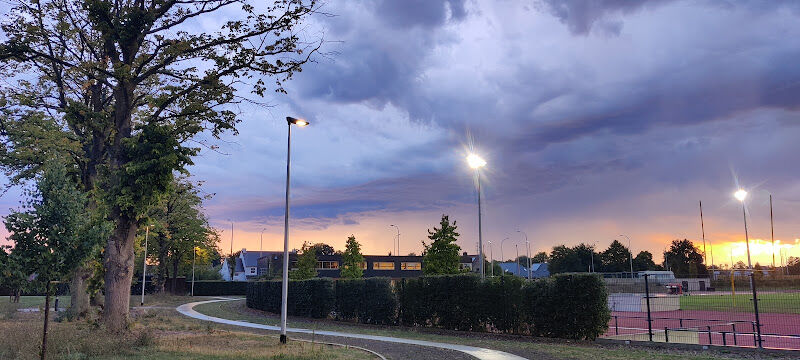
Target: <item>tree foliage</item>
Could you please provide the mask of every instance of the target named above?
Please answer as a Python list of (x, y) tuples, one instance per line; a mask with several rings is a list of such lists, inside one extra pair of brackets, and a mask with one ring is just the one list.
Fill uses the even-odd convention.
[(321, 243), (315, 243), (309, 247), (310, 250), (314, 252), (316, 256), (323, 256), (334, 255), (336, 252), (333, 247), (327, 244)]
[[(229, 105), (257, 99), (246, 98), (251, 94), (259, 98), (269, 89), (284, 93), (283, 83), (301, 68), (319, 48), (320, 42), (303, 40), (296, 28), (317, 8), (316, 1), (277, 0), (269, 4), (243, 0), (151, 0), (119, 1), (9, 0), (4, 10), (5, 20), (0, 28), (0, 76), (10, 85), (0, 88), (1, 121), (17, 130), (11, 149), (20, 149), (19, 145), (32, 144), (37, 151), (22, 152), (7, 166), (19, 176), (33, 171), (42, 164), (35, 155), (55, 151), (66, 151), (80, 170), (81, 180), (87, 190), (97, 190), (96, 200), (115, 225), (104, 252), (106, 305), (103, 314), (105, 322), (112, 330), (121, 330), (127, 323), (135, 238), (145, 212), (169, 188), (174, 171), (183, 171), (197, 152), (197, 142), (191, 143), (202, 131), (218, 138), (224, 131), (236, 132), (237, 114)], [(218, 30), (211, 32), (194, 31), (188, 24), (219, 16), (225, 10), (227, 19)], [(25, 128), (32, 118), (42, 124)], [(43, 136), (39, 129), (59, 129)]]
[[(582, 243), (571, 248), (564, 245), (559, 245), (554, 247), (551, 253), (549, 261), (549, 270), (552, 274), (570, 272), (587, 272), (590, 267), (592, 260), (593, 246)], [(595, 255), (595, 265), (599, 264), (599, 259)]]
[(355, 236), (351, 235), (347, 240), (345, 249), (342, 255), (342, 260), (341, 277), (346, 278), (361, 278), (363, 275), (363, 270), (362, 265), (365, 260), (361, 252), (361, 245), (356, 240)]
[(673, 271), (678, 276), (694, 276), (707, 274), (707, 269), (703, 261), (703, 256), (690, 240), (685, 239), (681, 240), (673, 240), (669, 249), (664, 252), (664, 267), (669, 270)]
[(304, 242), (297, 261), (296, 269), (289, 271), (289, 277), (293, 280), (304, 280), (311, 279), (317, 276), (317, 258), (316, 253), (311, 246)]
[(614, 240), (605, 251), (600, 254), (603, 272), (630, 272), (632, 255), (629, 249), (617, 240)]
[(460, 272), (459, 267), (459, 253), (461, 249), (456, 243), (458, 237), (456, 221), (451, 224), (447, 215), (442, 215), (439, 228), (434, 227), (433, 230), (428, 230), (428, 238), (432, 242), (429, 244), (422, 242), (424, 248), (423, 255), (423, 260), (424, 266), (423, 271), (425, 275), (448, 274), (455, 274)]

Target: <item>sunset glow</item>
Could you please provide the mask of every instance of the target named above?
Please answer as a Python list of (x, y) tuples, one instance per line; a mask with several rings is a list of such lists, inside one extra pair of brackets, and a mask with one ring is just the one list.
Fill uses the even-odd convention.
[[(739, 261), (747, 263), (747, 249), (744, 239), (739, 241), (727, 242), (713, 245), (714, 264), (723, 267), (730, 267), (732, 260), (734, 264)], [(763, 266), (768, 266), (772, 265), (773, 246), (770, 239), (750, 239), (750, 249), (753, 265), (757, 263)], [(775, 261), (775, 266), (781, 266), (781, 254), (782, 250), (785, 258), (791, 256), (800, 257), (800, 239), (796, 239), (789, 241), (783, 241), (776, 239), (774, 247)], [(709, 250), (708, 259), (709, 266), (711, 262), (711, 253)]]

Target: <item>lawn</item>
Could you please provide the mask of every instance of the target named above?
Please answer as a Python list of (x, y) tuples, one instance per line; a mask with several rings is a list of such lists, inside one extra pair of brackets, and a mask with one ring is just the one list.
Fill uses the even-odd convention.
[[(742, 312), (753, 312), (752, 294), (747, 292), (743, 293), (737, 293), (735, 296), (731, 294), (699, 295), (680, 296), (680, 306), (681, 310), (698, 310), (719, 311)], [(762, 293), (758, 294), (759, 304), (759, 311), (765, 313), (775, 313), (800, 314), (800, 293)]]
[[(635, 360), (702, 359), (738, 359), (742, 355), (735, 352), (702, 352), (668, 349), (645, 349), (623, 345), (603, 344), (587, 341), (570, 341), (554, 339), (544, 339), (525, 336), (495, 336), (476, 333), (468, 333), (448, 331), (427, 331), (396, 327), (370, 326), (322, 320), (315, 320), (290, 317), (288, 326), (321, 330), (327, 330), (415, 339), (483, 347), (505, 351), (529, 358), (544, 359), (580, 359), (609, 360), (614, 359)], [(207, 315), (228, 319), (271, 325), (278, 325), (278, 317), (272, 314), (266, 314), (246, 308), (243, 301), (228, 301), (200, 305), (195, 307), (197, 311)], [(774, 358), (768, 355), (760, 358)]]
[[(48, 359), (202, 359), (206, 360), (227, 359), (260, 359), (293, 360), (327, 359), (336, 360), (369, 359), (371, 355), (358, 350), (303, 342), (292, 342), (288, 345), (279, 344), (277, 336), (220, 329), (212, 324), (185, 317), (174, 310), (174, 306), (202, 298), (163, 296), (146, 298), (145, 304), (154, 307), (133, 310), (134, 317), (130, 332), (120, 335), (111, 335), (98, 326), (96, 321), (51, 322), (48, 340)], [(26, 313), (5, 311), (0, 316), (0, 359), (38, 359), (42, 321), (42, 313)], [(20, 301), (27, 307), (36, 307), (41, 299), (37, 297), (24, 298)], [(8, 304), (7, 299), (0, 299), (0, 304), (5, 310), (16, 308), (16, 304)]]

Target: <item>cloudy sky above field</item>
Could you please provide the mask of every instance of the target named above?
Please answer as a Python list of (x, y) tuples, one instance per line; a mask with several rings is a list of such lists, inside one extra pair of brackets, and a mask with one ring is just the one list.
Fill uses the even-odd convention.
[[(744, 259), (741, 207), (731, 196), (738, 184), (752, 191), (748, 204), (752, 238), (769, 239), (769, 193), (774, 195), (776, 236), (793, 256), (800, 256), (800, 247), (788, 247), (800, 237), (800, 70), (800, 4), (790, 1), (422, 1), (329, 1), (300, 34), (310, 41), (324, 36), (323, 52), (287, 85), (288, 95), (271, 95), (271, 107), (242, 108), (240, 135), (224, 137), (217, 152), (204, 150), (191, 171), (215, 197), (206, 206), (213, 224), (223, 231), (222, 250), (230, 249), (230, 220), (235, 221), (234, 248), (258, 249), (261, 229), (265, 251), (282, 249), (287, 115), (308, 118), (313, 126), (293, 131), (292, 248), (305, 241), (325, 242), (341, 250), (348, 235), (355, 234), (370, 255), (391, 252), (396, 223), (401, 231), (400, 253), (421, 252), (421, 241), (443, 213), (458, 221), (461, 247), (475, 253), (477, 238), (476, 191), (464, 158), (470, 147), (489, 162), (483, 174), (484, 241), (494, 241), (494, 258), (500, 258), (500, 241), (506, 237), (503, 257), (510, 258), (523, 237), (517, 230), (526, 232), (536, 252), (559, 244), (596, 243), (601, 249), (623, 233), (633, 238), (633, 250), (651, 250), (657, 258), (671, 239), (688, 238), (700, 243), (699, 200), (704, 204), (707, 238), (714, 242), (716, 263)], [(770, 246), (754, 245), (756, 259), (766, 264)], [(224, 19), (210, 19), (200, 25), (211, 29)]]

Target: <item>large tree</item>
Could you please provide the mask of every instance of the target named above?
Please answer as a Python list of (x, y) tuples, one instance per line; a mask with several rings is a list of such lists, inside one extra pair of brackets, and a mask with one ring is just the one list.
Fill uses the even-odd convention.
[(288, 275), (292, 280), (305, 280), (313, 278), (318, 275), (317, 268), (317, 260), (316, 251), (311, 246), (304, 242), (296, 264), (296, 269), (290, 271)]
[(603, 272), (630, 272), (632, 264), (631, 262), (632, 258), (632, 254), (629, 249), (617, 240), (614, 240), (605, 251), (600, 254)]
[(361, 252), (361, 245), (356, 240), (355, 235), (350, 235), (347, 240), (345, 249), (342, 255), (342, 261), (341, 276), (345, 278), (361, 278), (363, 275), (363, 269), (362, 265), (365, 260)]
[[(548, 268), (551, 273), (580, 272), (587, 272), (591, 266), (593, 247), (582, 243), (571, 248), (564, 245), (559, 245), (554, 247), (550, 255)], [(599, 259), (595, 258), (595, 263), (598, 263)]]
[(640, 271), (657, 270), (658, 266), (654, 262), (652, 253), (646, 251), (642, 251), (634, 257), (633, 260), (634, 271)]
[[(145, 212), (169, 186), (173, 172), (185, 169), (198, 149), (191, 141), (202, 131), (216, 137), (226, 131), (235, 131), (238, 116), (228, 105), (251, 100), (240, 95), (248, 90), (259, 97), (271, 89), (283, 92), (282, 81), (291, 78), (319, 47), (319, 42), (307, 42), (298, 35), (297, 26), (317, 8), (314, 0), (276, 0), (272, 4), (243, 0), (88, 0), (77, 2), (66, 0), (8, 0), (4, 9), (0, 49), (0, 75), (11, 85), (0, 88), (5, 122), (23, 123), (35, 119), (61, 131), (77, 146), (68, 150), (81, 171), (80, 178), (85, 190), (99, 190), (94, 200), (114, 226), (103, 253), (105, 292), (104, 323), (113, 331), (127, 327), (135, 238)], [(203, 19), (227, 19), (218, 30), (211, 32), (196, 31)], [(27, 171), (36, 165), (22, 160), (15, 169)], [(26, 134), (36, 144), (39, 133)], [(265, 80), (270, 77), (275, 81), (273, 87)]]
[(690, 240), (685, 239), (681, 240), (673, 240), (669, 249), (664, 252), (664, 267), (669, 270), (673, 271), (678, 276), (694, 276), (707, 274), (707, 269), (703, 261), (703, 256)]
[(457, 239), (460, 234), (456, 232), (457, 228), (456, 221), (451, 224), (447, 215), (442, 215), (439, 228), (434, 227), (432, 230), (428, 230), (428, 238), (432, 243), (426, 244), (423, 240), (423, 271), (425, 275), (448, 274), (454, 274), (460, 272), (459, 265), (459, 253), (461, 249), (456, 243)]

